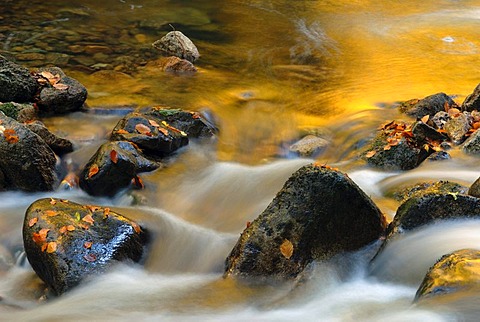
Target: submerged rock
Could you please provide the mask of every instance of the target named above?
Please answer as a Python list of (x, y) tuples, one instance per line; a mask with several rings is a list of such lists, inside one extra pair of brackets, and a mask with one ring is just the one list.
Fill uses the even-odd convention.
[(162, 59), (161, 64), (163, 71), (170, 72), (176, 74), (193, 74), (197, 72), (198, 71), (196, 67), (190, 62), (188, 60), (179, 58), (174, 56), (172, 56)]
[(186, 60), (192, 63), (194, 63), (200, 56), (197, 48), (189, 38), (185, 36), (182, 32), (178, 31), (171, 31), (159, 40), (156, 41), (151, 45), (155, 48), (159, 50), (167, 56), (175, 56)]
[(431, 95), (419, 100), (420, 99), (413, 99), (402, 103), (399, 107), (400, 112), (404, 113), (412, 117), (421, 118), (426, 115), (430, 115), (432, 117), (437, 113), (441, 111), (445, 111), (445, 106), (452, 106), (456, 104), (449, 96), (444, 93), (436, 93), (438, 94)]
[(37, 80), (42, 86), (38, 95), (36, 102), (39, 107), (40, 112), (48, 114), (62, 114), (80, 110), (82, 107), (87, 97), (87, 90), (79, 81), (67, 76), (59, 67), (50, 67), (38, 70), (36, 74)]
[(288, 279), (295, 277), (313, 260), (330, 258), (338, 253), (357, 250), (380, 238), (384, 233), (386, 222), (384, 216), (376, 206), (356, 184), (344, 174), (328, 168), (309, 165), (301, 168), (291, 176), (268, 207), (245, 229), (226, 261), (225, 276), (255, 277)]
[(119, 261), (139, 262), (142, 257), (147, 239), (146, 235), (137, 223), (109, 209), (96, 206), (86, 206), (64, 200), (59, 200), (47, 198), (38, 200), (31, 204), (26, 213), (23, 226), (23, 239), (26, 255), (33, 269), (55, 294), (60, 295), (88, 278), (100, 274)]
[(18, 189), (26, 191), (44, 191), (53, 190), (57, 183), (57, 178), (55, 171), (56, 158), (54, 153), (44, 140), (31, 131), (27, 127), (0, 113), (0, 172), (2, 172), (4, 187), (10, 189)]
[(37, 111), (33, 104), (28, 103), (24, 104), (17, 103), (13, 102), (8, 102), (4, 103), (0, 103), (0, 111), (4, 113), (7, 116), (21, 123), (28, 122), (37, 119)]
[(480, 291), (480, 250), (474, 249), (464, 249), (445, 255), (432, 266), (429, 270), (415, 295), (415, 301), (420, 301), (434, 297), (443, 296), (459, 292), (476, 290), (475, 292)]
[(326, 149), (329, 145), (329, 141), (319, 137), (312, 135), (307, 135), (300, 140), (293, 144), (289, 147), (289, 151), (302, 157), (316, 157)]
[(0, 55), (0, 102), (17, 102), (21, 103), (31, 101), (38, 88), (38, 84), (27, 69), (21, 66), (9, 61), (4, 57)]
[(79, 183), (81, 188), (91, 195), (102, 196), (113, 196), (122, 189), (127, 187), (137, 178), (137, 174), (143, 172), (152, 171), (158, 168), (160, 164), (146, 159), (130, 142), (120, 141), (104, 143), (85, 166), (81, 174)]
[(27, 128), (42, 138), (53, 151), (58, 155), (62, 155), (73, 151), (73, 143), (66, 139), (59, 137), (48, 130), (43, 123), (39, 121), (34, 121), (36, 122), (26, 124)]
[(478, 84), (474, 90), (470, 95), (468, 95), (464, 101), (461, 106), (462, 110), (471, 112), (474, 110), (480, 110), (480, 84)]

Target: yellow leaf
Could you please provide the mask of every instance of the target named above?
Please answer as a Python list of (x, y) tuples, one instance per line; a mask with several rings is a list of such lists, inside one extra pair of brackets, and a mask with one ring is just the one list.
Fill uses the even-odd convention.
[(427, 114), (426, 116), (425, 114), (425, 116), (421, 118), (421, 121), (426, 124), (428, 121), (430, 117), (431, 116)]
[(55, 242), (49, 242), (47, 245), (46, 252), (48, 253), (52, 253), (56, 251), (57, 249), (57, 243)]
[(280, 249), (281, 254), (287, 259), (290, 259), (293, 254), (294, 249), (293, 245), (289, 240), (285, 239), (283, 243), (281, 244)]

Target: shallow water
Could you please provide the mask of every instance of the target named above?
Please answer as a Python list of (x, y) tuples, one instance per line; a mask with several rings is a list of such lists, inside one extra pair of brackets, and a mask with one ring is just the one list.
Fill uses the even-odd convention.
[[(439, 321), (470, 320), (478, 314), (478, 294), (466, 295), (459, 306), (436, 303), (412, 305), (415, 292), (426, 271), (442, 254), (463, 247), (478, 248), (479, 222), (450, 222), (419, 229), (390, 244), (371, 270), (364, 257), (374, 251), (375, 245), (352, 254), (345, 254), (328, 262), (314, 263), (306, 280), (286, 285), (248, 286), (221, 279), (223, 263), (243, 228), (268, 205), (290, 174), (313, 159), (299, 159), (285, 153), (283, 148), (308, 132), (320, 132), (331, 139), (331, 146), (315, 160), (344, 170), (373, 199), (390, 220), (400, 203), (385, 196), (393, 188), (427, 180), (450, 180), (468, 186), (480, 176), (479, 160), (454, 148), (451, 161), (426, 162), (417, 169), (406, 172), (373, 171), (354, 159), (357, 151), (384, 121), (402, 118), (390, 104), (444, 91), (460, 103), (480, 81), (480, 0), (403, 1), (296, 1), (268, 0), (187, 1), (121, 0), (95, 1), (4, 1), (0, 5), (0, 52), (33, 69), (54, 61), (88, 88), (90, 112), (43, 120), (54, 131), (75, 141), (77, 150), (64, 158), (72, 170), (84, 165), (124, 113), (135, 106), (166, 105), (214, 114), (221, 131), (217, 143), (189, 144), (169, 167), (142, 176), (147, 188), (111, 198), (93, 198), (76, 189), (34, 194), (8, 192), (0, 194), (0, 310), (0, 320), (39, 321), (91, 320), (130, 321), (180, 320), (185, 321), (290, 321), (297, 318), (307, 321)], [(145, 266), (121, 267), (55, 300), (40, 301), (44, 288), (22, 255), (21, 229), (24, 213), (29, 204), (40, 197), (60, 197), (80, 202), (109, 206), (145, 224), (156, 237)], [(158, 54), (149, 45), (173, 27), (190, 37), (202, 53), (195, 76), (177, 76), (164, 73), (158, 69)], [(75, 46), (103, 46), (102, 52), (89, 54)]]

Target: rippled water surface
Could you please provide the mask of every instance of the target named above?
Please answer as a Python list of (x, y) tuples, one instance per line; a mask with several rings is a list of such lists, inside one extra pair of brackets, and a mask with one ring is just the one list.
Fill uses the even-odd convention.
[[(386, 197), (391, 188), (424, 180), (451, 180), (468, 186), (480, 176), (479, 160), (454, 149), (452, 161), (422, 164), (418, 169), (402, 173), (374, 171), (354, 160), (355, 151), (385, 121), (402, 118), (391, 106), (395, 102), (445, 92), (461, 103), (480, 81), (480, 1), (443, 0), (437, 1), (290, 1), (272, 0), (180, 1), (152, 0), (16, 1), (4, 0), (0, 5), (0, 53), (31, 69), (55, 63), (87, 86), (89, 111), (42, 120), (54, 131), (75, 141), (77, 150), (66, 157), (76, 168), (85, 164), (124, 113), (137, 106), (161, 105), (206, 112), (221, 128), (217, 145), (193, 143), (169, 167), (144, 175), (145, 190), (120, 194), (112, 199), (94, 198), (76, 190), (42, 194), (0, 193), (0, 321), (108, 320), (115, 321), (147, 320), (290, 321), (295, 319), (333, 321), (432, 321), (469, 320), (478, 313), (478, 295), (467, 295), (458, 307), (433, 303), (423, 306), (412, 305), (419, 279), (439, 256), (451, 250), (444, 245), (478, 248), (478, 222), (450, 223), (421, 230), (392, 244), (379, 260), (376, 271), (370, 271), (363, 255), (373, 250), (368, 249), (313, 265), (311, 277), (306, 283), (248, 287), (222, 278), (223, 262), (245, 226), (263, 210), (293, 171), (313, 160), (292, 158), (281, 149), (308, 132), (321, 133), (331, 140), (330, 147), (316, 160), (344, 170), (379, 206), (391, 220), (399, 202)], [(145, 267), (120, 267), (91, 283), (78, 288), (60, 298), (45, 302), (39, 301), (44, 287), (23, 258), (21, 232), (24, 213), (30, 203), (45, 195), (110, 206), (148, 226), (156, 237)], [(171, 75), (160, 70), (159, 53), (150, 44), (174, 28), (186, 34), (197, 46), (201, 54), (196, 75)]]

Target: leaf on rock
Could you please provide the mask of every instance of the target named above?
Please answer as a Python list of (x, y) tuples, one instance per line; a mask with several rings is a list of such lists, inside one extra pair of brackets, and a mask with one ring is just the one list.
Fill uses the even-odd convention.
[(78, 223), (81, 219), (81, 216), (79, 212), (76, 212), (75, 214), (75, 218)]
[(118, 134), (128, 134), (131, 132), (129, 132), (124, 129), (120, 129), (115, 132)]
[(290, 259), (293, 254), (294, 249), (293, 245), (289, 240), (285, 239), (283, 243), (280, 246), (280, 251), (283, 256), (287, 259)]
[(57, 201), (55, 199), (51, 198), (49, 199), (51, 199), (50, 202), (51, 205), (55, 205)]
[(152, 120), (149, 119), (148, 122), (149, 120), (149, 124), (155, 127), (159, 127), (160, 126), (156, 121)]
[(430, 116), (431, 115), (426, 114), (428, 115), (423, 116), (421, 119), (422, 122), (426, 124), (429, 120)]
[(105, 209), (104, 207), (104, 219), (108, 218), (108, 217), (110, 213), (110, 208), (106, 207)]
[(100, 209), (102, 208), (99, 206), (89, 205), (84, 206), (91, 211), (90, 212), (94, 213), (95, 212)]
[(145, 187), (142, 180), (139, 176), (135, 176), (132, 180), (132, 184), (139, 189), (143, 189)]
[(53, 87), (59, 90), (66, 90), (70, 87), (68, 85), (61, 83), (55, 83), (57, 84), (53, 84)]
[(99, 172), (99, 168), (97, 164), (93, 164), (90, 168), (89, 170), (88, 177), (89, 178), (93, 177), (95, 175)]
[(47, 245), (46, 252), (49, 253), (54, 253), (57, 249), (57, 243), (55, 242), (49, 242)]
[(92, 216), (89, 214), (85, 216), (82, 219), (82, 221), (86, 222), (90, 224), (94, 224), (94, 220)]
[(140, 233), (142, 231), (140, 226), (137, 223), (132, 221), (131, 224), (134, 229), (134, 230), (136, 233)]
[(4, 135), (7, 142), (11, 144), (16, 143), (19, 141), (19, 137), (16, 134), (15, 130), (13, 129), (5, 129), (3, 132)]
[(46, 242), (46, 238), (48, 233), (50, 230), (51, 229), (43, 228), (37, 233), (33, 233), (33, 238), (32, 236), (33, 241), (37, 244), (41, 244), (45, 242)]
[(30, 219), (28, 223), (28, 226), (30, 227), (34, 226), (38, 221), (38, 218), (36, 217), (34, 217)]
[(139, 123), (140, 124), (136, 124), (135, 128), (138, 133), (143, 134), (149, 136), (151, 136), (152, 135), (150, 127), (147, 126), (143, 124)]
[(117, 164), (118, 160), (118, 154), (116, 150), (112, 149), (110, 153), (110, 157), (111, 161), (115, 164)]
[(169, 134), (168, 130), (162, 127), (159, 127), (158, 129), (163, 135), (168, 136)]
[(97, 257), (96, 259), (96, 255), (92, 254), (87, 254), (82, 257), (89, 262), (93, 262), (96, 261)]
[(83, 248), (90, 249), (92, 247), (93, 243), (88, 241), (86, 242), (85, 242), (83, 246), (85, 247)]
[(43, 214), (49, 217), (53, 217), (58, 215), (58, 212), (54, 210), (45, 210)]
[(373, 150), (371, 151), (370, 151), (367, 153), (366, 153), (365, 157), (368, 158), (370, 158), (374, 156), (377, 152), (378, 151)]

